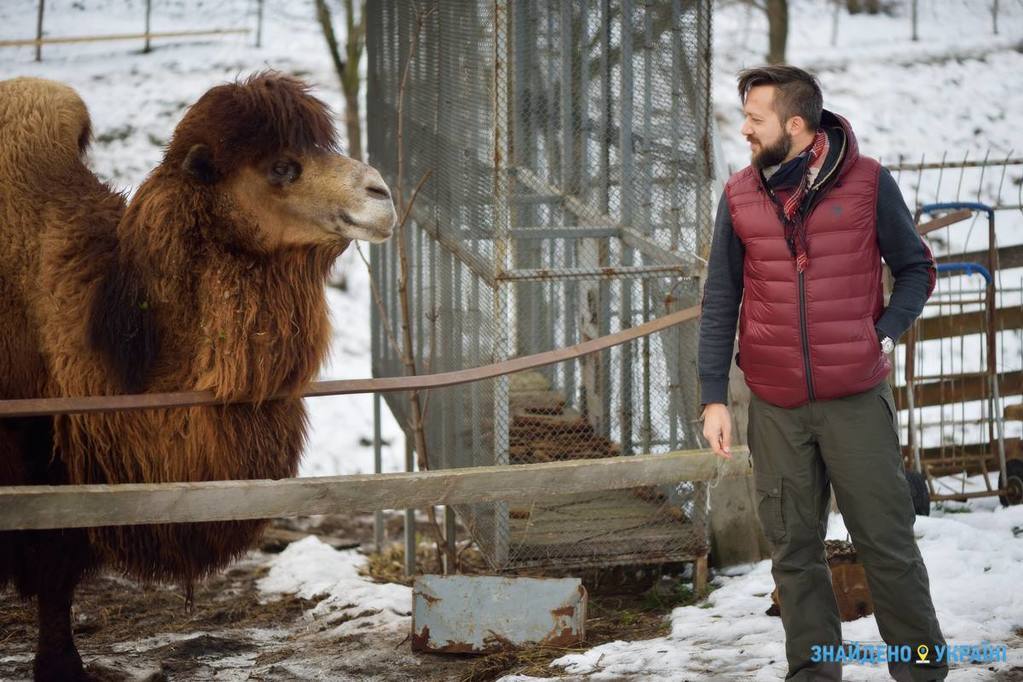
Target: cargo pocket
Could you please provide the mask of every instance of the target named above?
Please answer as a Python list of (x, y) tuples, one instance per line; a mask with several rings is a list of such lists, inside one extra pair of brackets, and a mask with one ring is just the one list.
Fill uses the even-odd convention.
[(884, 408), (884, 413), (892, 427), (897, 441), (899, 432), (898, 413), (894, 402), (894, 398), (890, 386), (886, 383), (881, 388), (878, 397)]
[(784, 522), (782, 503), (782, 478), (777, 476), (760, 476), (755, 484), (758, 502), (758, 514), (766, 537), (774, 544), (782, 543), (788, 538)]

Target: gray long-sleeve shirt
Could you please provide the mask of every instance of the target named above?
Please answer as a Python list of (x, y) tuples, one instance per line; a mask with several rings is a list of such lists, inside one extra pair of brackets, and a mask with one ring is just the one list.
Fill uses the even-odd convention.
[[(736, 328), (743, 291), (744, 246), (733, 228), (726, 198), (722, 196), (718, 207), (705, 287), (699, 336), (698, 363), (702, 403), (726, 403), (728, 379)], [(894, 284), (888, 305), (876, 324), (879, 334), (896, 340), (909, 328), (920, 313), (928, 297), (934, 264), (915, 227), (913, 217), (903, 198), (896, 182), (887, 169), (882, 168), (879, 180), (877, 203), (877, 234), (880, 253), (893, 274)]]

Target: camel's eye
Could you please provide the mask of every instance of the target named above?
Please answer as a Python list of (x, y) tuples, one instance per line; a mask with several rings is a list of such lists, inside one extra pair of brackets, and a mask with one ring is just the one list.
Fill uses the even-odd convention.
[(276, 184), (281, 184), (293, 182), (300, 176), (302, 168), (298, 162), (289, 160), (278, 160), (271, 165), (270, 174), (270, 181)]

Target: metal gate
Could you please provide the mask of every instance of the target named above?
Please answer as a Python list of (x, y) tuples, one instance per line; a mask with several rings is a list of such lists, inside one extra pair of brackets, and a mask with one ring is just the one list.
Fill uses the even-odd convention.
[[(425, 177), (404, 236), (409, 256), (410, 317), (417, 370), (435, 372), (479, 365), (592, 339), (699, 302), (699, 282), (711, 240), (710, 0), (635, 3), (627, 1), (496, 2), (368, 3), (367, 14), (369, 161), (405, 196)], [(441, 468), (642, 454), (700, 447), (696, 364), (697, 328), (694, 322), (576, 361), (533, 372), (431, 392), (424, 402), (429, 467)], [(574, 567), (688, 560), (707, 553), (705, 485), (683, 485), (556, 497), (522, 507), (500, 503), (462, 506), (456, 510), (495, 570), (534, 566)], [(400, 375), (404, 372), (396, 339), (401, 326), (398, 243), (394, 240), (372, 249), (372, 274), (383, 305), (373, 310), (373, 375)], [(386, 399), (399, 420), (408, 425), (408, 396), (393, 394)]]

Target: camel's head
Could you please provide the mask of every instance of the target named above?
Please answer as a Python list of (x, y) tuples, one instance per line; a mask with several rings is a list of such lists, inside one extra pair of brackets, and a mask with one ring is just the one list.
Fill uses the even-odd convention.
[(212, 191), (220, 204), (242, 219), (236, 223), (252, 226), (256, 234), (244, 238), (254, 239), (261, 248), (325, 244), (357, 239), (375, 242), (387, 240), (395, 226), (396, 215), (388, 188), (376, 169), (338, 153), (334, 127), (327, 106), (309, 94), (307, 86), (297, 79), (269, 72), (256, 75), (243, 82), (213, 87), (191, 108), (177, 128), (168, 149), (164, 164)]

